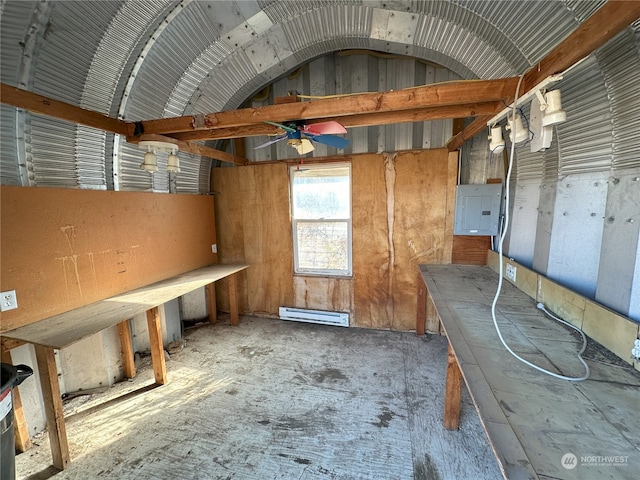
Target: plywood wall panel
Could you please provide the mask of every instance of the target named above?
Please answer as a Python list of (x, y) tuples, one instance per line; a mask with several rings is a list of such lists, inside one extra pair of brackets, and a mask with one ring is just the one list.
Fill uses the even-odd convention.
[(415, 274), (418, 270), (418, 265), (425, 263), (449, 263), (451, 259), (445, 258), (447, 235), (447, 200), (449, 175), (447, 150), (435, 150), (400, 153), (395, 157), (395, 200), (393, 237), (394, 241), (393, 296), (393, 316), (390, 329), (409, 330), (415, 328), (417, 287)]
[[(458, 159), (450, 157), (446, 149), (423, 151), (411, 151), (394, 154), (365, 154), (352, 156), (353, 277), (349, 279), (301, 276), (293, 276), (293, 251), (291, 231), (288, 166), (277, 164), (214, 169), (212, 176), (212, 190), (220, 194), (215, 198), (220, 258), (225, 262), (241, 261), (250, 264), (244, 283), (240, 284), (240, 307), (242, 312), (276, 315), (280, 305), (351, 312), (351, 326), (386, 329), (412, 330), (415, 326), (418, 263), (451, 263), (452, 221), (447, 216), (453, 209)], [(224, 287), (217, 290), (220, 309), (229, 308)]]
[(455, 186), (457, 163), (449, 161), (446, 150), (428, 150), (376, 155), (371, 158), (357, 156), (353, 157), (353, 241), (355, 324), (364, 327), (407, 330), (415, 327), (416, 304), (415, 297), (417, 289), (415, 272), (419, 263), (450, 263), (451, 239), (447, 219), (447, 204), (451, 183)]
[(353, 228), (353, 263), (354, 303), (355, 312), (352, 324), (360, 327), (379, 328), (388, 328), (389, 320), (392, 314), (390, 244), (387, 198), (387, 184), (385, 160), (384, 155), (354, 156), (352, 163), (352, 172), (353, 198), (352, 202)]
[[(222, 261), (228, 262), (241, 261), (249, 264), (250, 268), (243, 273), (239, 285), (239, 307), (241, 311), (259, 314), (276, 314), (280, 305), (291, 305), (293, 301), (293, 260), (289, 206), (289, 185), (286, 165), (277, 164), (215, 169), (212, 175), (212, 191), (219, 192), (216, 207), (219, 229), (219, 251)], [(218, 306), (224, 310), (228, 309), (228, 297), (225, 287), (217, 288)]]
[(353, 324), (354, 307), (353, 302), (353, 281), (349, 279), (317, 277), (313, 276), (301, 276), (297, 275), (293, 277), (294, 295), (293, 306), (300, 308), (306, 308), (333, 311), (348, 312), (351, 317), (351, 323)]
[(1, 331), (15, 328), (181, 273), (217, 262), (210, 246), (215, 243), (214, 206), (212, 197), (196, 195), (173, 195), (138, 192), (123, 192), (2, 186), (0, 190), (1, 200), (1, 255), (0, 278), (2, 290), (16, 290), (19, 309), (1, 313)]

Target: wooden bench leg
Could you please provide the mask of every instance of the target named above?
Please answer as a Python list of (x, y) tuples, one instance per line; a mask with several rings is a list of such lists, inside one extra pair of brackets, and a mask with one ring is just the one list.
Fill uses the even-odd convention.
[(416, 324), (416, 335), (421, 336), (425, 335), (426, 319), (426, 313), (427, 291), (426, 286), (422, 277), (420, 273), (418, 275), (417, 309)]
[(134, 360), (134, 356), (129, 318), (121, 322), (117, 325), (121, 346), (121, 351), (123, 364), (124, 376), (127, 378), (134, 378), (136, 375), (136, 370)]
[(162, 336), (161, 324), (159, 314), (158, 307), (154, 307), (146, 311), (149, 334), (151, 354), (156, 385), (163, 385), (167, 383), (167, 377)]
[(238, 325), (239, 323), (238, 305), (237, 296), (237, 283), (236, 278), (237, 274), (233, 274), (228, 277), (229, 293), (229, 304), (231, 321), (231, 325)]
[(444, 417), (443, 423), (445, 428), (451, 430), (458, 430), (460, 422), (462, 375), (458, 365), (457, 360), (449, 343), (448, 349), (447, 368), (445, 388), (445, 394)]
[[(14, 388), (12, 394), (12, 398), (14, 414), (14, 426), (15, 446), (17, 451), (23, 453), (31, 447), (30, 437), (27, 424), (24, 416), (24, 412), (22, 407), (20, 394), (17, 388)], [(10, 351), (2, 344), (1, 359), (3, 363), (13, 364)]]
[(61, 396), (58, 379), (54, 350), (53, 348), (35, 345), (35, 349), (45, 410), (48, 431), (52, 455), (53, 466), (61, 470), (66, 469), (70, 462), (70, 459)]
[(206, 285), (206, 289), (208, 308), (208, 315), (210, 323), (213, 324), (217, 323), (217, 311), (216, 300), (215, 287), (215, 283), (213, 283)]

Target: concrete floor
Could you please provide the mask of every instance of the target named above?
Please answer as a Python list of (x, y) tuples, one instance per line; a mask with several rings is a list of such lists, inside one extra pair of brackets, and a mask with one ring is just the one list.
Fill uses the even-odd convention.
[[(231, 327), (224, 315), (217, 326), (204, 325), (185, 332), (186, 348), (171, 355), (167, 363), (169, 384), (152, 389), (153, 374), (147, 359), (134, 381), (122, 382), (104, 393), (75, 399), (65, 405), (72, 464), (69, 469), (56, 475), (56, 479), (308, 479), (497, 479), (501, 476), (468, 393), (464, 390), (460, 431), (445, 431), (441, 425), (447, 344), (445, 337), (429, 336), (418, 338), (415, 334), (284, 322), (273, 319), (243, 317), (239, 327)], [(37, 445), (16, 458), (16, 470), (20, 479), (44, 479), (53, 475), (47, 434), (34, 439)]]

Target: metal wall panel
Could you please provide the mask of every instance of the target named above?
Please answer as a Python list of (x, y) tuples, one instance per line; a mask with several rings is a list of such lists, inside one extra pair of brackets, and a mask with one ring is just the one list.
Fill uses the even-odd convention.
[(611, 115), (609, 101), (600, 67), (593, 54), (567, 75), (567, 78), (554, 87), (561, 90), (563, 107), (567, 113), (567, 121), (558, 125), (555, 133), (560, 145), (561, 156), (560, 163), (560, 175), (608, 171), (611, 165), (612, 159)]
[(604, 75), (604, 80), (610, 103), (611, 119), (613, 126), (613, 153), (612, 172), (621, 172), (628, 168), (640, 168), (640, 51), (635, 34), (631, 29), (627, 29), (597, 52), (598, 61)]
[[(608, 185), (608, 192), (604, 223), (603, 237), (597, 288), (595, 299), (599, 302), (611, 308), (624, 314), (628, 314), (631, 309), (630, 305), (632, 301), (638, 302), (637, 298), (632, 298), (631, 294), (634, 289), (635, 281), (638, 245), (640, 230), (640, 208), (640, 168), (633, 170), (627, 170), (628, 174), (611, 176)], [(633, 306), (633, 310), (637, 311), (637, 306)]]
[(565, 176), (558, 184), (554, 208), (553, 227), (547, 271), (549, 277), (590, 298), (595, 297), (602, 244), (603, 221), (607, 196), (607, 172), (599, 173), (585, 173)]

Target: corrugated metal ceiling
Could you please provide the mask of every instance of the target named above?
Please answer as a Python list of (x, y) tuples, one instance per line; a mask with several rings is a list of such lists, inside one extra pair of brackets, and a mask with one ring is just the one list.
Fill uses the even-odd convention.
[[(78, 2), (53, 1), (27, 2), (8, 0), (1, 5), (2, 81), (14, 85), (20, 82), (35, 92), (130, 120), (164, 117), (236, 108), (265, 86), (300, 65), (338, 50), (361, 48), (412, 56), (450, 68), (451, 76), (493, 78), (517, 74), (534, 64), (604, 2), (580, 0), (531, 2), (470, 0), (434, 1), (248, 1), (228, 2), (177, 0)], [(66, 126), (54, 120), (2, 107), (2, 182), (87, 188), (112, 188), (169, 191), (167, 172), (151, 175), (138, 169), (140, 150), (102, 132)], [(592, 60), (593, 70), (567, 83), (568, 99), (590, 81), (593, 97), (583, 96), (585, 109), (603, 107), (603, 91), (611, 101), (614, 158), (613, 164), (622, 169), (636, 164), (630, 149), (638, 141), (626, 131), (639, 128), (629, 119), (636, 107), (630, 100), (639, 98), (637, 37), (630, 33)], [(185, 176), (176, 183), (178, 191), (207, 191), (209, 161), (201, 162), (197, 157), (185, 160)], [(559, 169), (582, 165), (580, 136), (560, 129)], [(606, 156), (605, 133), (596, 148)], [(364, 139), (357, 148), (375, 146)], [(367, 76), (370, 65), (365, 63), (361, 75)], [(382, 137), (393, 135), (391, 127)], [(381, 85), (367, 85), (377, 90)]]

